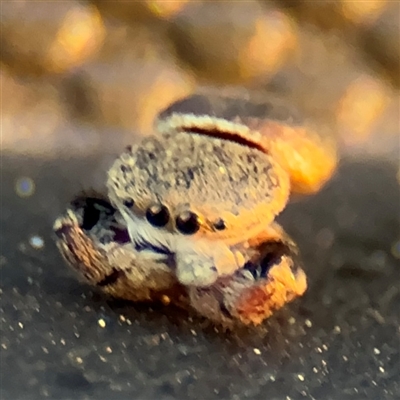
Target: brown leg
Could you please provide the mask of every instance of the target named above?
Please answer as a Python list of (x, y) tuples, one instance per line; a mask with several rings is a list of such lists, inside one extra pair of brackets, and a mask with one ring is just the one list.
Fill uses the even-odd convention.
[(161, 301), (165, 303), (171, 301), (178, 304), (185, 303), (186, 292), (184, 288), (178, 284), (169, 266), (142, 257), (133, 247), (125, 228), (117, 222), (113, 208), (102, 200), (85, 198), (78, 202), (73, 202), (69, 210), (55, 222), (56, 243), (62, 255), (67, 262), (86, 282), (115, 297), (135, 301)]
[(217, 323), (229, 327), (238, 323), (258, 325), (265, 319), (271, 316), (274, 312), (305, 292), (307, 286), (306, 277), (299, 263), (296, 246), (286, 236), (277, 240), (260, 243), (257, 248), (257, 254), (241, 269), (230, 276), (220, 278), (212, 287), (199, 289), (193, 288), (189, 289), (189, 293), (191, 304), (199, 313)]

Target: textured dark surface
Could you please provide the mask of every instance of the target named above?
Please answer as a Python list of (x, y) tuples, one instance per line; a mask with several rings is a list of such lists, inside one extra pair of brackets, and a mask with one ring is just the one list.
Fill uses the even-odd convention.
[[(281, 220), (301, 248), (310, 284), (306, 295), (277, 314), (260, 328), (231, 333), (220, 332), (201, 319), (196, 319), (171, 308), (157, 309), (112, 301), (77, 281), (59, 255), (51, 237), (52, 223), (74, 193), (91, 181), (92, 172), (100, 165), (100, 159), (88, 161), (73, 160), (53, 162), (40, 162), (26, 159), (15, 162), (3, 156), (1, 207), (1, 399), (235, 399), (400, 399), (400, 338), (399, 229), (399, 185), (396, 166), (385, 161), (343, 161), (338, 174), (318, 196), (294, 202), (282, 215)], [(24, 176), (32, 178), (36, 186), (35, 194), (27, 198), (20, 198), (15, 191), (15, 180)], [(44, 241), (44, 248), (34, 248), (28, 240), (38, 234)]]

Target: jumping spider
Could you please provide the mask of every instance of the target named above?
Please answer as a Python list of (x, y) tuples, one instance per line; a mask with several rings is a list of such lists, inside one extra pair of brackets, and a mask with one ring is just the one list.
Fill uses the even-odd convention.
[(229, 325), (240, 323), (257, 325), (286, 303), (303, 294), (307, 288), (306, 278), (297, 258), (297, 247), (274, 220), (287, 204), (290, 193), (314, 194), (333, 174), (336, 164), (336, 152), (332, 142), (317, 135), (315, 131), (284, 104), (275, 99), (234, 97), (200, 93), (176, 102), (159, 114), (156, 123), (156, 135), (144, 138), (139, 144), (127, 148), (115, 161), (108, 173), (108, 198), (84, 197), (75, 200), (64, 215), (57, 219), (54, 226), (60, 251), (69, 264), (90, 283), (115, 297), (136, 301), (171, 301), (180, 306), (193, 309), (218, 324)]

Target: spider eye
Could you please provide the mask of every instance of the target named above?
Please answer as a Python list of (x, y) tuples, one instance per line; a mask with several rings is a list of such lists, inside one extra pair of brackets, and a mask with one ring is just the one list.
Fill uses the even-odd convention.
[(169, 212), (166, 206), (165, 206), (161, 204), (154, 204), (147, 209), (146, 213), (146, 217), (149, 223), (154, 226), (157, 227), (162, 227), (166, 225), (168, 223), (169, 219)]
[(182, 213), (176, 218), (176, 226), (179, 231), (183, 234), (193, 234), (197, 232), (199, 230), (200, 226), (200, 222), (198, 216), (194, 213), (190, 211), (186, 211)]
[(123, 203), (125, 207), (130, 208), (132, 208), (134, 204), (134, 200), (132, 198), (128, 198), (126, 199), (125, 199)]
[(224, 220), (220, 218), (216, 220), (213, 225), (215, 229), (220, 231), (226, 229), (226, 224)]

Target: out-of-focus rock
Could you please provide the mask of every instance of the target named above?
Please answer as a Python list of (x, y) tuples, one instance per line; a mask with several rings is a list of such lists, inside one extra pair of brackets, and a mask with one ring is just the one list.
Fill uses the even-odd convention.
[(361, 74), (348, 84), (345, 92), (338, 102), (335, 112), (341, 134), (344, 141), (348, 143), (365, 140), (368, 135), (372, 132), (373, 125), (382, 114), (389, 102), (389, 88), (379, 79), (368, 74)]
[(35, 148), (39, 149), (43, 147), (47, 140), (52, 137), (53, 132), (62, 124), (66, 117), (65, 112), (57, 92), (53, 86), (41, 80), (26, 80), (25, 82), (15, 79), (2, 67), (1, 73), (2, 91), (2, 102), (1, 106), (2, 114), (2, 150), (9, 150), (24, 153), (25, 151), (29, 152)]
[(378, 66), (378, 71), (380, 70), (385, 76), (390, 78), (391, 82), (398, 88), (400, 87), (400, 47), (399, 43), (400, 29), (400, 2), (392, 2), (381, 16), (371, 25), (361, 32), (361, 38), (362, 48), (368, 56), (367, 61), (373, 66)]
[[(80, 98), (83, 107), (74, 109), (75, 115), (96, 125), (138, 132), (145, 134), (152, 130), (154, 119), (159, 111), (173, 101), (190, 93), (193, 89), (193, 82), (191, 77), (179, 69), (172, 63), (159, 60), (127, 60), (115, 59), (110, 63), (97, 62), (88, 64), (78, 71), (65, 82), (68, 88), (70, 97)], [(69, 101), (72, 107), (80, 106)]]
[(107, 16), (111, 16), (129, 23), (142, 22), (148, 22), (157, 18), (162, 19), (168, 19), (170, 18), (181, 10), (189, 0), (175, 0), (173, 1), (157, 0), (127, 1), (121, 0), (111, 1), (93, 0), (93, 3), (97, 6), (101, 13)]
[(200, 77), (220, 83), (244, 83), (256, 77), (273, 75), (283, 64), (296, 46), (296, 35), (293, 21), (282, 12), (273, 8), (264, 8), (258, 3), (253, 1), (239, 2), (215, 2), (193, 3), (185, 7), (171, 22), (170, 35), (175, 45), (179, 57), (191, 67)]
[[(230, 84), (275, 91), (329, 131), (334, 129), (347, 147), (354, 148), (369, 141), (371, 136), (379, 130), (381, 135), (389, 131), (398, 135), (398, 104), (387, 82), (373, 75), (373, 69), (390, 78), (395, 86), (400, 87), (400, 50), (398, 42), (400, 4), (391, 2), (374, 0), (368, 2), (344, 0), (318, 1), (249, 1), (245, 2), (207, 1), (180, 1), (146, 0), (139, 2), (93, 0), (89, 2), (52, 2), (42, 3), (26, 1), (3, 2), (1, 28), (2, 61), (3, 99), (3, 148), (21, 153), (55, 154), (59, 151), (91, 153), (111, 139), (114, 144), (141, 133), (146, 134), (152, 130), (154, 118), (159, 111), (173, 101), (190, 93), (196, 84), (219, 86)], [(294, 16), (302, 22), (297, 27)]]
[(172, 43), (169, 43), (164, 30), (157, 23), (155, 28), (151, 28), (143, 24), (135, 24), (133, 27), (114, 20), (112, 21), (106, 21), (105, 26), (106, 32), (102, 47), (96, 56), (95, 62), (107, 63), (111, 63), (115, 60), (133, 63), (138, 60), (152, 61), (153, 60), (162, 60), (175, 61), (171, 55), (174, 49)]
[(372, 23), (378, 18), (387, 6), (387, 0), (370, 0), (366, 1), (344, 0), (339, 1), (340, 12), (343, 17), (355, 25), (368, 25)]
[(16, 2), (3, 2), (1, 23), (2, 33), (1, 41), (2, 47), (2, 60), (20, 74), (38, 74), (47, 72), (54, 73), (61, 73), (83, 63), (92, 57), (101, 45), (104, 37), (104, 26), (99, 13), (95, 7), (76, 1), (60, 2), (41, 2), (20, 1)]
[(335, 103), (339, 100), (346, 88), (349, 78), (345, 78), (348, 74), (351, 55), (350, 49), (334, 34), (322, 32), (311, 26), (299, 30), (297, 50), (291, 62), (281, 69), (273, 79), (267, 83), (268, 92), (272, 90), (285, 93), (289, 101), (294, 103), (305, 114), (321, 120), (327, 120), (333, 117)]
[(171, 54), (172, 48), (168, 46), (166, 38), (142, 25), (130, 27), (125, 24), (113, 23), (106, 23), (107, 35), (102, 48), (95, 61), (88, 63), (67, 76), (63, 81), (63, 88), (65, 99), (70, 111), (70, 115), (95, 126), (145, 133), (149, 132), (153, 126), (153, 121), (157, 113), (171, 102), (190, 93), (194, 86), (194, 80), (192, 76), (177, 66)]
[(299, 31), (298, 51), (292, 65), (288, 66), (280, 71), (271, 83), (287, 94), (291, 102), (297, 105), (302, 111), (304, 115), (312, 117), (326, 125), (331, 124), (346, 145), (348, 143), (365, 141), (372, 132), (374, 125), (383, 114), (390, 99), (391, 93), (390, 87), (366, 69), (358, 55), (351, 46), (347, 46), (340, 36), (331, 32), (322, 32), (310, 28)]
[(174, 1), (156, 0), (146, 0), (142, 2), (153, 14), (161, 18), (169, 18), (173, 16), (179, 12), (191, 0), (178, 0)]
[[(286, 12), (302, 22), (307, 22), (315, 25), (323, 31), (331, 31), (338, 35), (347, 45), (353, 47), (351, 52), (353, 56), (364, 51), (369, 57), (367, 64), (369, 68), (374, 68), (382, 75), (389, 78), (396, 87), (400, 87), (400, 48), (399, 43), (400, 21), (400, 3), (395, 1), (379, 0), (364, 1), (344, 0), (312, 1), (300, 0), (295, 2), (288, 0), (278, 0), (280, 4)], [(320, 35), (316, 31), (316, 36)]]
[(400, 143), (399, 139), (400, 135), (399, 114), (400, 95), (397, 93), (392, 93), (387, 99), (389, 102), (384, 111), (373, 123), (371, 128), (367, 136), (360, 137), (348, 135), (342, 139), (345, 144), (344, 151), (354, 157), (356, 156), (363, 159), (370, 158), (386, 158), (389, 160), (397, 160), (397, 165), (400, 155)]
[(46, 79), (27, 79), (23, 80), (12, 77), (3, 67), (0, 72), (0, 77), (2, 84), (2, 101), (0, 105), (2, 112), (2, 154), (8, 154), (28, 156), (34, 156), (42, 158), (56, 158), (60, 156), (87, 156), (103, 149), (122, 148), (123, 136), (117, 132), (107, 132), (76, 124), (69, 119), (61, 98), (59, 89)]
[(295, 1), (287, 0), (278, 0), (281, 6), (301, 20), (310, 22), (318, 26), (323, 29), (337, 29), (350, 28), (354, 26), (367, 25), (371, 23), (378, 18), (385, 8), (387, 3), (387, 0), (371, 0), (367, 1), (347, 0), (331, 0), (315, 1), (299, 0)]

